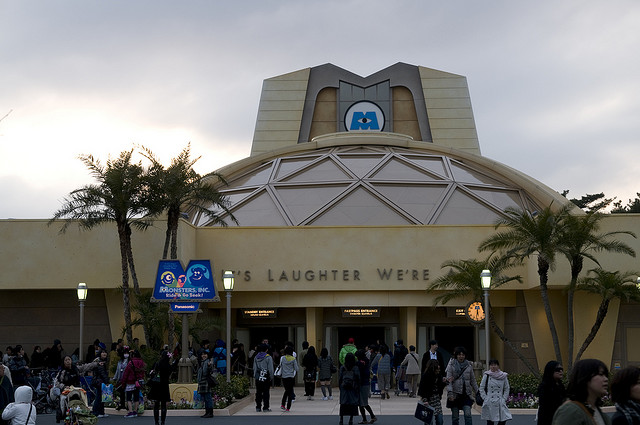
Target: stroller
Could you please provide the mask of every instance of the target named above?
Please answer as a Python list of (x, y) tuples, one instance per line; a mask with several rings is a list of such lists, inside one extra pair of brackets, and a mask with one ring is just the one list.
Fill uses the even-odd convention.
[(395, 391), (395, 395), (398, 396), (402, 393), (406, 393), (408, 395), (410, 391), (406, 380), (406, 366), (398, 366), (395, 377), (396, 379), (397, 386)]
[(66, 416), (65, 419), (65, 425), (94, 425), (98, 422), (98, 418), (92, 414), (88, 406), (86, 392), (81, 388), (71, 387), (65, 388), (65, 390), (61, 394), (66, 396), (65, 405)]

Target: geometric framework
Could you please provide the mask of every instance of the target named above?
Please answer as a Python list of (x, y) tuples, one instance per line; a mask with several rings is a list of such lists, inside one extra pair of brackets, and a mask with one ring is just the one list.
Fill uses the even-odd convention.
[[(242, 226), (429, 225), (474, 225), (493, 224), (507, 206), (530, 211), (540, 209), (523, 190), (502, 180), (485, 169), (481, 170), (474, 166), (441, 154), (423, 153), (419, 151), (397, 147), (373, 145), (348, 145), (321, 149), (278, 157), (241, 174), (225, 176), (229, 184), (219, 190), (230, 202), (230, 210)], [(199, 215), (191, 219), (196, 226), (208, 226), (212, 224), (208, 217)], [(225, 214), (220, 215), (230, 226), (236, 226)]]

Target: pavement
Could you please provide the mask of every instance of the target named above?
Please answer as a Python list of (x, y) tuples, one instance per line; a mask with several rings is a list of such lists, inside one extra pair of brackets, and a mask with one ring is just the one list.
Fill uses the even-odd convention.
[[(333, 400), (322, 400), (322, 393), (318, 387), (312, 401), (306, 399), (303, 387), (295, 387), (297, 397), (289, 412), (281, 411), (280, 404), (283, 393), (283, 387), (271, 388), (271, 412), (256, 412), (253, 390), (245, 399), (235, 402), (232, 409), (221, 411), (216, 411), (213, 419), (202, 419), (203, 410), (185, 411), (168, 410), (167, 425), (190, 425), (212, 423), (223, 425), (283, 425), (294, 424), (301, 425), (338, 424), (339, 416), (339, 390), (333, 388)], [(413, 416), (418, 399), (408, 397), (405, 393), (397, 396), (392, 392), (390, 399), (382, 400), (379, 395), (374, 395), (370, 398), (369, 403), (378, 419), (375, 425), (397, 425), (399, 420), (409, 423), (420, 424)], [(145, 415), (135, 418), (124, 418), (124, 411), (117, 412), (113, 409), (107, 409), (108, 417), (99, 419), (99, 425), (154, 425), (153, 411), (145, 411)], [(514, 418), (508, 425), (535, 425), (534, 419), (536, 413), (534, 409), (511, 409)], [(37, 421), (38, 425), (55, 425), (55, 415), (38, 415)], [(486, 425), (480, 418), (480, 410), (474, 405), (472, 412), (474, 425)], [(451, 425), (450, 409), (444, 408), (444, 425)], [(361, 417), (354, 417), (354, 425), (361, 421)], [(349, 418), (345, 418), (345, 425)]]

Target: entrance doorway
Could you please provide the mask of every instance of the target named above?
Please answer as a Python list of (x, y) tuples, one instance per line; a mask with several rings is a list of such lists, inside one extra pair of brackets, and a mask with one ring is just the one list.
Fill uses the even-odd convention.
[(284, 347), (285, 342), (287, 342), (289, 337), (288, 331), (288, 327), (285, 326), (281, 327), (252, 327), (249, 331), (251, 348), (261, 344), (264, 339), (268, 339), (270, 346), (274, 349), (280, 349)]
[(474, 353), (475, 341), (475, 334), (473, 326), (435, 326), (435, 339), (438, 341), (439, 349), (442, 352), (444, 359), (446, 365), (448, 360), (453, 354), (455, 347), (461, 346), (465, 348), (467, 353), (466, 359), (472, 361), (479, 358), (478, 353)]
[(392, 343), (385, 341), (385, 328), (373, 326), (371, 327), (338, 327), (338, 350), (345, 344), (347, 343), (349, 338), (354, 338), (356, 346), (360, 349), (368, 345), (375, 344), (379, 341), (381, 342), (385, 342), (392, 347)]

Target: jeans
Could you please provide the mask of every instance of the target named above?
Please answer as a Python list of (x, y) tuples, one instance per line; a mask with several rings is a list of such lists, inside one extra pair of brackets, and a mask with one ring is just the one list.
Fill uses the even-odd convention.
[(103, 415), (105, 414), (104, 404), (102, 401), (102, 386), (100, 385), (96, 387), (94, 387), (96, 391), (95, 395), (95, 399), (93, 403), (92, 409), (92, 413), (96, 416)]
[(211, 392), (207, 392), (205, 393), (200, 393), (202, 400), (203, 398), (204, 404), (206, 409), (213, 409), (213, 398)]
[(443, 425), (444, 421), (443, 416), (443, 414), (436, 414), (435, 416), (434, 414), (435, 424), (438, 425)]
[[(464, 419), (465, 425), (472, 425), (471, 406), (465, 404), (462, 408), (464, 416)], [(460, 412), (459, 408), (453, 407), (451, 408), (452, 416), (452, 425), (459, 425), (459, 412)]]
[(294, 376), (289, 378), (282, 378), (282, 380), (285, 391), (283, 395), (281, 405), (287, 407), (285, 408), (290, 410), (293, 398)]
[(255, 381), (256, 391), (255, 399), (257, 408), (270, 409), (270, 386), (271, 382), (268, 378), (267, 381), (262, 382), (258, 380)]

